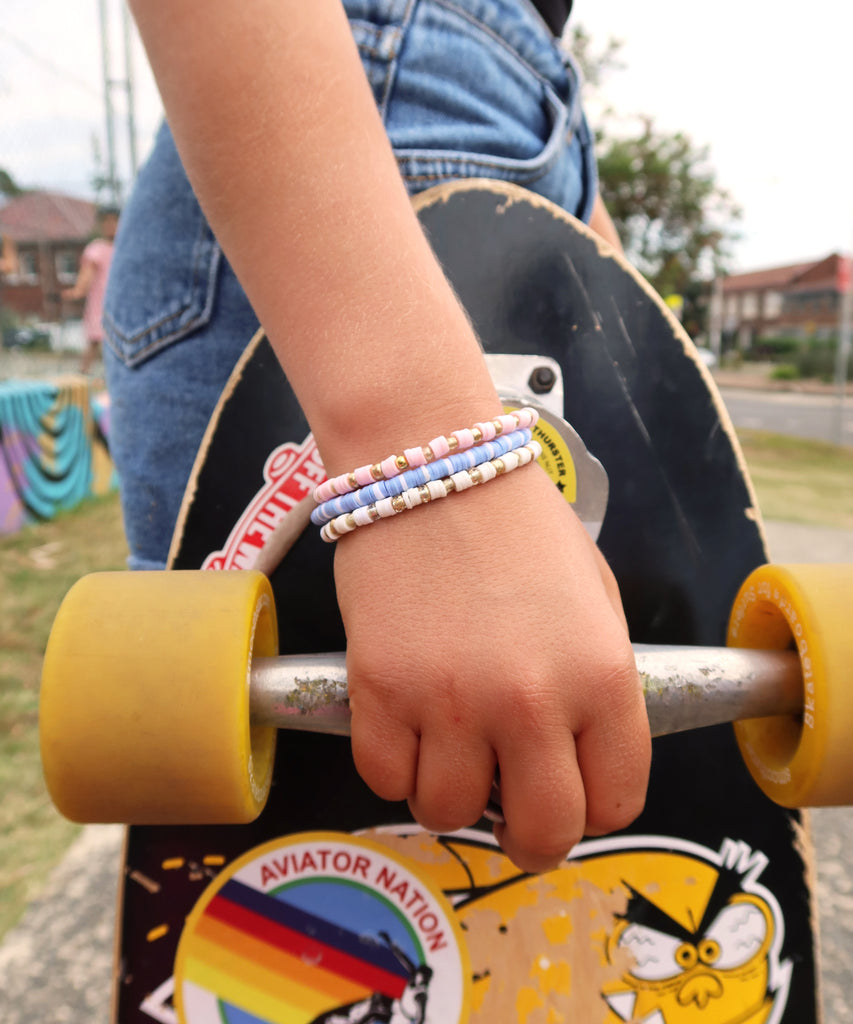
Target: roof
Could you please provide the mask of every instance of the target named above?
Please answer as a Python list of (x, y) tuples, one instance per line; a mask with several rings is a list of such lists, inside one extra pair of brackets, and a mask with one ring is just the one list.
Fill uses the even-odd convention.
[(822, 261), (811, 261), (809, 262), (770, 268), (726, 277), (723, 283), (724, 292), (755, 291), (773, 289), (782, 289), (791, 285), (796, 279)]
[(89, 238), (94, 230), (96, 218), (96, 206), (93, 202), (54, 192), (32, 191), (15, 198), (0, 208), (0, 235), (7, 236), (17, 242), (49, 242), (77, 241)]

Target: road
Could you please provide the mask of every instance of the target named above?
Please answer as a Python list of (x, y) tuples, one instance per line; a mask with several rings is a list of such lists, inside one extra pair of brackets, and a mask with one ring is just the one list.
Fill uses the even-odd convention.
[[(839, 401), (834, 395), (722, 387), (721, 393), (736, 428), (760, 429), (795, 437), (839, 443), (838, 424)], [(849, 395), (843, 404), (841, 443), (853, 446), (853, 395)]]

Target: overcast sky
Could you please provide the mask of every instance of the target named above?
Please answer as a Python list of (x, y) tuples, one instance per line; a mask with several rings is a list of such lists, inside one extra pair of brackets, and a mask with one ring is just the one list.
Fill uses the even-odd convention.
[[(853, 134), (848, 113), (853, 45), (853, 12), (846, 0), (810, 0), (805, 4), (784, 0), (717, 0), (709, 5), (680, 0), (575, 0), (575, 17), (602, 47), (611, 36), (622, 40), (625, 69), (611, 76), (603, 88), (605, 100), (620, 113), (652, 115), (660, 129), (686, 132), (697, 145), (708, 146), (718, 180), (743, 209), (742, 238), (734, 252), (738, 270), (813, 258), (853, 247)], [(61, 188), (78, 195), (91, 194), (94, 159), (93, 138), (106, 151), (97, 0), (3, 0), (0, 22), (0, 163), (21, 185)], [(159, 101), (138, 42), (133, 43), (138, 145), (144, 157), (159, 117)], [(116, 108), (116, 145), (121, 173), (126, 176), (129, 165), (124, 92), (116, 86), (111, 90)], [(124, 79), (120, 0), (108, 0), (113, 44), (112, 78)]]

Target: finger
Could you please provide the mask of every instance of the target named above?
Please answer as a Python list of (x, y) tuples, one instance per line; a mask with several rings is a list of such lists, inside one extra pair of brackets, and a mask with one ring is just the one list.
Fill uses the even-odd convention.
[(495, 826), (495, 833), (504, 851), (517, 866), (526, 871), (540, 872), (557, 866), (582, 837), (586, 818), (586, 801), (582, 777), (575, 760), (574, 742), (570, 730), (558, 732), (555, 741), (548, 742), (543, 738), (532, 744), (519, 737), (501, 747), (498, 754), (501, 766), (501, 799), (505, 823)]
[(392, 702), (377, 699), (357, 677), (350, 679), (351, 743), (354, 762), (357, 770), (368, 787), (381, 798), (390, 801), (406, 800), (414, 794), (416, 789), (420, 740), (417, 730), (396, 713)]
[(606, 713), (586, 723), (575, 739), (578, 761), (586, 795), (586, 833), (591, 835), (608, 833), (624, 828), (638, 816), (644, 807), (651, 757), (651, 742), (640, 680), (635, 668), (628, 664), (614, 676), (601, 682), (602, 700)]
[(421, 736), (415, 795), (408, 801), (411, 811), (416, 820), (429, 831), (449, 832), (475, 824), (482, 816), (489, 797), (496, 764), (496, 757), (489, 743), (471, 734), (433, 726)]

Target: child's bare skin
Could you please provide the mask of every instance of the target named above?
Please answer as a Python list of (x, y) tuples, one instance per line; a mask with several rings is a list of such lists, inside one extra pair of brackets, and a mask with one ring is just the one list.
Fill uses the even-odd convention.
[[(337, 0), (210, 0), (201, 19), (192, 0), (136, 0), (133, 4), (189, 178), (299, 397), (332, 475), (501, 411), (476, 339), (422, 236), (367, 85), (346, 19)], [(361, 775), (381, 797), (409, 800), (414, 815), (426, 828), (447, 830), (474, 823), (483, 811), (496, 764), (500, 765), (506, 826), (497, 830), (505, 851), (522, 868), (538, 871), (559, 861), (584, 832), (604, 832), (627, 824), (643, 806), (651, 746), (641, 693), (614, 579), (581, 525), (540, 469), (533, 465), (482, 487), (354, 533), (339, 542), (335, 565), (338, 597), (347, 631), (349, 682), (353, 700), (353, 751)]]

